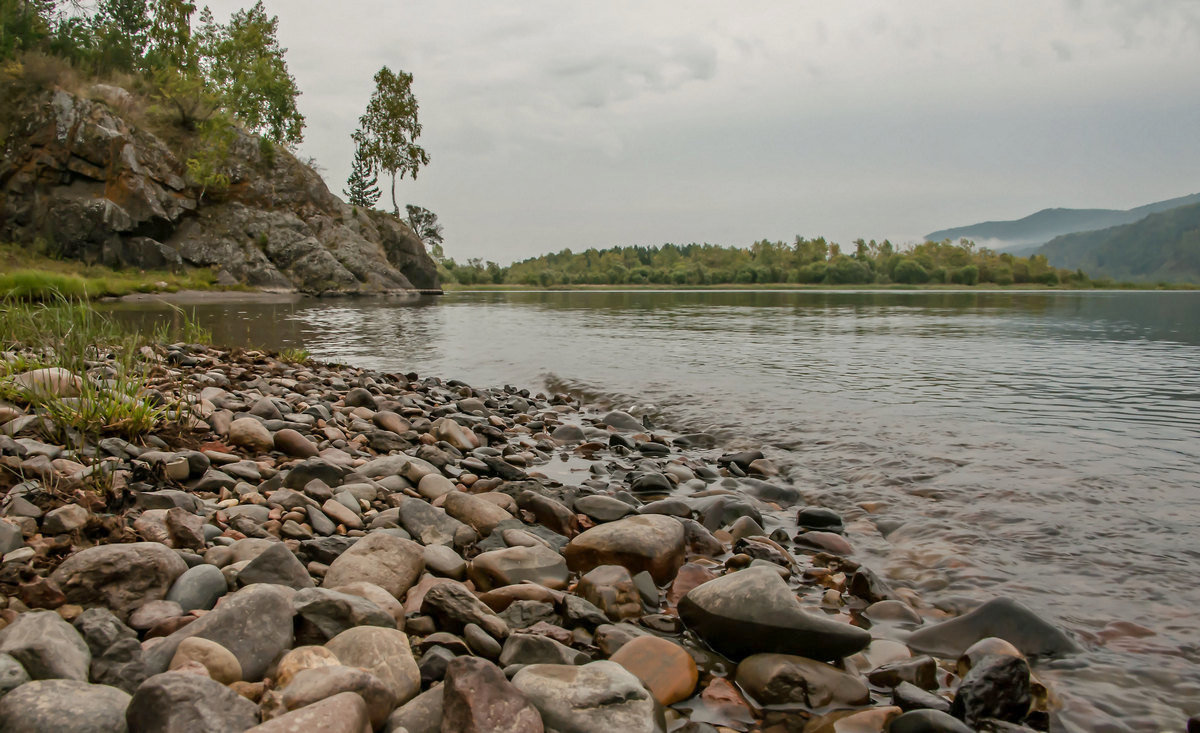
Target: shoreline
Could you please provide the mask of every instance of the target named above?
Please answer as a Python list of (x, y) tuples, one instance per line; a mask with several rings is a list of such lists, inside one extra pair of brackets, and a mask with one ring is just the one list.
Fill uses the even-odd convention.
[[(760, 453), (722, 454), (709, 439), (647, 428), (631, 415), (596, 413), (571, 399), (311, 362), (293, 364), (256, 351), (156, 346), (161, 371), (151, 384), (168, 402), (190, 394), (195, 431), (158, 430), (155, 450), (110, 441), (95, 457), (24, 453), (3, 442), (4, 463), (43, 480), (20, 494), (42, 514), (19, 521), (22, 543), (18, 584), (0, 582), (7, 598), (3, 618), (10, 625), (21, 620), (14, 608), (40, 604), (79, 626), (84, 606), (106, 605), (132, 625), (153, 608), (162, 616), (137, 632), (146, 672), (159, 672), (180, 655), (172, 646), (190, 634), (225, 640), (244, 673), (227, 687), (255, 704), (257, 719), (286, 714), (285, 664), (248, 651), (250, 641), (221, 633), (238, 604), (269, 595), (261, 586), (289, 586), (286, 617), (300, 633), (276, 644), (275, 658), (306, 640), (327, 649), (371, 614), (388, 611), (416, 652), (403, 665), (422, 694), (393, 702), (397, 722), (426, 709), (435, 690), (451, 695), (456, 659), (473, 658), (498, 668), (546, 661), (577, 667), (614, 659), (621, 668), (595, 667), (611, 693), (625, 669), (640, 692), (606, 710), (652, 728), (665, 703), (669, 719), (744, 726), (891, 719), (910, 709), (949, 706), (981, 682), (957, 665), (969, 642), (910, 589), (894, 588), (855, 560), (840, 515), (807, 506)], [(64, 572), (80, 557), (133, 540), (169, 548), (188, 568), (219, 567), (226, 599), (212, 611), (166, 607), (186, 573), (164, 578), (133, 600), (107, 590), (92, 572)], [(999, 690), (1000, 699), (1019, 698), (1040, 686), (1013, 645), (992, 639), (967, 654), (968, 666), (1017, 665), (1028, 682)], [(1069, 655), (1075, 643), (1046, 623), (1040, 634), (1010, 639), (1027, 654)], [(754, 632), (761, 620), (729, 600), (745, 590), (751, 586), (777, 621), (772, 633)], [(382, 572), (350, 550), (360, 541), (407, 570)], [(1055, 713), (1044, 697), (1016, 717), (1042, 729)], [(479, 671), (505, 700), (514, 696), (507, 677)], [(986, 605), (953, 623), (977, 626), (996, 610)], [(825, 703), (813, 703), (812, 685), (833, 690)], [(102, 494), (89, 494), (88, 481), (112, 479)], [(316, 585), (339, 588), (360, 602), (336, 598)], [(294, 602), (303, 593), (324, 611)], [(980, 710), (963, 708), (958, 717), (979, 718)], [(797, 652), (780, 659), (767, 654), (784, 648)], [(148, 572), (131, 558), (134, 578)], [(649, 659), (675, 659), (664, 670)]]

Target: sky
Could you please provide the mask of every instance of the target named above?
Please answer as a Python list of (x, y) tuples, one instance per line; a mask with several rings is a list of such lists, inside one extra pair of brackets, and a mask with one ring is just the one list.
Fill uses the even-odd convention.
[[(929, 231), (987, 220), (1019, 218), (1046, 207), (1127, 208), (1200, 191), (1200, 3), (1196, 0), (851, 0), (836, 3), (785, 1), (530, 2), (264, 0), (268, 12), (279, 17), (279, 34), (308, 124), (298, 154), (315, 159), (331, 190), (341, 195), (353, 156), (351, 136), (374, 88), (372, 76), (383, 65), (411, 73), (430, 166), (396, 184), (398, 204), (415, 203), (436, 212), (443, 226), (447, 256), (509, 262), (565, 248), (700, 242), (745, 246), (756, 240), (823, 236), (844, 244), (860, 237), (914, 243)], [(221, 21), (251, 0), (213, 0), (208, 4)], [(388, 182), (381, 176), (381, 208), (389, 207)]]

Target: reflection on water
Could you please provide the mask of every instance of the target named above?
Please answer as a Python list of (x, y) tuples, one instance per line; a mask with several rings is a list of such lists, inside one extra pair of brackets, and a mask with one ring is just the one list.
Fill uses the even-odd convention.
[[(933, 601), (1007, 594), (1059, 619), (1089, 643), (1085, 669), (1044, 672), (1064, 690), (1142, 730), (1180, 729), (1187, 714), (1200, 714), (1200, 632), (1196, 627), (1200, 557), (1194, 542), (1200, 495), (1200, 293), (770, 292), (636, 292), (455, 293), (409, 305), (369, 299), (312, 300), (195, 306), (197, 314), (222, 343), (305, 347), (316, 356), (394, 372), (430, 373), (477, 383), (570, 389), (624, 406), (634, 404), (679, 428), (714, 430), (732, 444), (765, 444), (810, 500), (840, 509), (852, 521), (852, 537), (863, 559)], [(1146, 626), (1154, 637), (1119, 636), (1111, 624), (1123, 621)], [(154, 320), (164, 312), (141, 304), (123, 317)], [(869, 518), (858, 504), (883, 501), (887, 509)], [(874, 527), (876, 518), (898, 525), (885, 539)]]

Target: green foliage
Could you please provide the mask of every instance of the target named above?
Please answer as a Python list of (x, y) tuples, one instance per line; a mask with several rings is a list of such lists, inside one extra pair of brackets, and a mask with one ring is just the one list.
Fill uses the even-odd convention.
[(274, 168), (276, 161), (276, 149), (275, 145), (270, 138), (264, 137), (258, 137), (258, 146), (259, 154), (263, 167), (268, 170)]
[(167, 68), (153, 72), (156, 89), (155, 98), (175, 114), (179, 125), (185, 130), (192, 132), (212, 118), (221, 107), (221, 100), (213, 92), (206, 81), (198, 72), (182, 68)]
[(407, 204), (406, 209), (408, 215), (407, 224), (429, 249), (440, 249), (443, 242), (443, 229), (438, 221), (435, 213), (427, 209), (411, 204)]
[(146, 53), (150, 40), (151, 20), (147, 0), (100, 0), (92, 20), (94, 43), (94, 63), (99, 71), (133, 71), (144, 67)]
[(34, 250), (49, 248), (46, 244), (29, 247), (0, 243), (0, 299), (18, 300), (28, 302), (53, 301), (63, 297), (75, 299), (121, 296), (136, 292), (173, 291), (183, 289), (208, 289), (214, 286), (215, 278), (209, 269), (190, 270), (180, 273), (164, 271), (118, 270), (98, 265), (89, 266), (77, 261), (53, 259)]
[(207, 7), (202, 12), (196, 37), (199, 45), (200, 66), (210, 86), (221, 100), (224, 107), (251, 131), (259, 133), (275, 142), (294, 145), (301, 141), (305, 120), (295, 104), (300, 93), (284, 59), (285, 50), (277, 41), (278, 17), (268, 17), (260, 0), (249, 9), (235, 12), (227, 25), (216, 23)]
[(1, 0), (0, 5), (0, 59), (11, 59), (19, 52), (39, 48), (51, 34), (53, 26), (52, 18), (56, 3), (52, 0)]
[(929, 274), (921, 264), (915, 260), (909, 257), (903, 257), (896, 264), (891, 279), (897, 283), (914, 284), (919, 284), (928, 282), (929, 278)]
[(221, 194), (229, 187), (230, 180), (224, 169), (236, 134), (231, 122), (222, 115), (217, 114), (197, 126), (195, 139), (186, 164), (189, 177), (194, 184), (200, 187), (200, 196)]
[(377, 179), (372, 166), (361, 146), (356, 146), (355, 156), (353, 161), (351, 173), (347, 181), (347, 187), (344, 192), (347, 197), (347, 201), (353, 206), (360, 206), (367, 209), (373, 209), (381, 194), (377, 186)]
[(411, 89), (412, 75), (402, 71), (393, 72), (385, 65), (374, 77), (376, 88), (369, 101), (365, 113), (359, 118), (359, 128), (352, 137), (374, 170), (386, 172), (392, 177), (391, 194), (394, 216), (399, 217), (399, 209), (395, 196), (395, 179), (410, 176), (415, 179), (420, 167), (429, 164), (429, 154), (415, 143), (422, 130), (418, 117), (418, 103)]

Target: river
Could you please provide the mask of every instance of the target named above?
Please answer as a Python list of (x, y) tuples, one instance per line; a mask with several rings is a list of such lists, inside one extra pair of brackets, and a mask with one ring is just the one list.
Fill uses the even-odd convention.
[[(457, 292), (412, 303), (375, 299), (284, 299), (188, 305), (220, 344), (305, 347), (316, 357), (389, 371), (438, 375), (481, 385), (506, 384), (579, 393), (589, 400), (643, 413), (676, 430), (714, 432), (727, 447), (761, 446), (809, 500), (844, 512), (859, 559), (929, 601), (951, 606), (1001, 595), (1015, 598), (1068, 628), (1087, 648), (1079, 657), (1039, 671), (1070, 704), (1100, 709), (1136, 730), (1181, 730), (1188, 715), (1200, 715), (1200, 546), (1200, 292), (591, 291), (585, 292)], [(126, 318), (164, 318), (166, 307), (141, 303), (115, 306)], [(858, 506), (882, 501), (884, 509), (870, 516)]]

